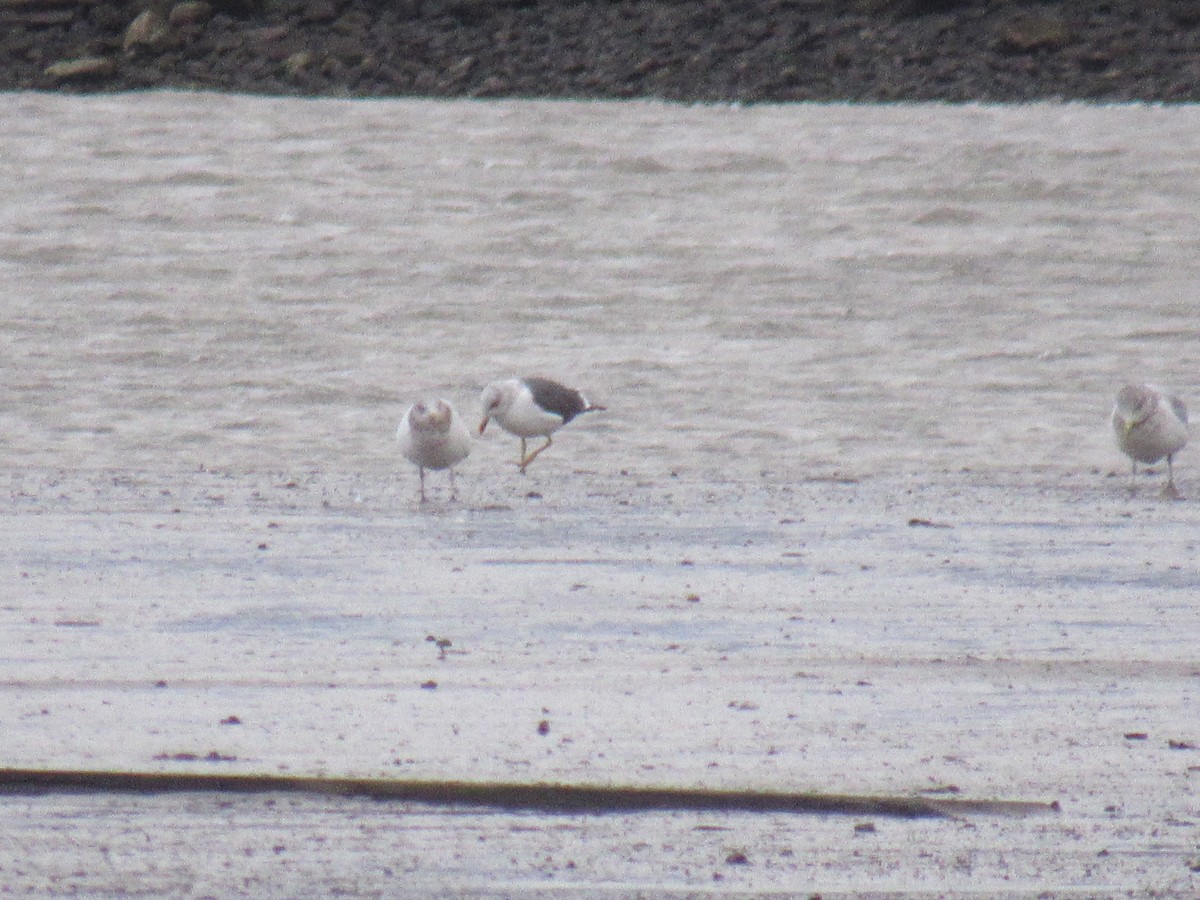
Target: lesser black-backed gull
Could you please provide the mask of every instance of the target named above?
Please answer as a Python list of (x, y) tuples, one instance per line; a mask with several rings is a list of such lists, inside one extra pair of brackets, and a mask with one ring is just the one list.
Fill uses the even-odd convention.
[[(489, 421), (493, 419), (506, 431), (521, 439), (521, 457), (517, 465), (523, 474), (532, 461), (552, 444), (552, 433), (582, 413), (604, 410), (605, 407), (591, 403), (581, 392), (546, 378), (530, 377), (492, 382), (482, 393), (483, 418), (478, 431), (482, 435)], [(546, 443), (527, 454), (527, 438), (545, 436)]]

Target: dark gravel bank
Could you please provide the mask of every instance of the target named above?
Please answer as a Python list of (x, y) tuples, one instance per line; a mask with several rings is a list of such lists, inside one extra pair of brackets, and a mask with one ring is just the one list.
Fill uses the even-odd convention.
[(297, 95), (629, 98), (653, 97), (684, 101), (915, 100), (1021, 101), (1048, 98), (1103, 100), (1194, 101), (1200, 98), (1200, 3), (1195, 0), (1137, 0), (1037, 3), (972, 0), (420, 0), (170, 0), (125, 3), (94, 0), (0, 0), (0, 89), (107, 91), (167, 87)]

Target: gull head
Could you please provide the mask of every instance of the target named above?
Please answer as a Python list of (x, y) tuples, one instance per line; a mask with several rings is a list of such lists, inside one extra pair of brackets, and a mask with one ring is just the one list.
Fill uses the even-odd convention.
[(478, 429), (479, 435), (483, 434), (490, 420), (494, 417), (503, 415), (511, 406), (515, 397), (515, 392), (508, 382), (494, 382), (486, 387), (481, 396), (481, 403), (483, 410), (483, 417)]
[(1154, 413), (1157, 403), (1157, 397), (1154, 391), (1143, 385), (1127, 385), (1118, 393), (1115, 408), (1115, 415), (1120, 421), (1122, 430), (1127, 433), (1147, 420)]
[(409, 413), (409, 420), (410, 426), (414, 431), (429, 433), (443, 433), (449, 430), (453, 416), (452, 410), (448, 403), (440, 399), (431, 404), (424, 401), (419, 401), (413, 405)]

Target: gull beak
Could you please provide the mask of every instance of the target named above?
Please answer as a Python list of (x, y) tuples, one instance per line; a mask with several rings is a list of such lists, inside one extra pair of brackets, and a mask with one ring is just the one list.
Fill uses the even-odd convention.
[(481, 422), (478, 429), (478, 434), (482, 436), (490, 419), (490, 417), (485, 416)]

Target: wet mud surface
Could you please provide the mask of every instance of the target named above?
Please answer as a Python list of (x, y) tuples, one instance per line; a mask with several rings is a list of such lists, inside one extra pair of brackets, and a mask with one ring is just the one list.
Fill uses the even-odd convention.
[[(359, 895), (388, 890), (387, 874), (406, 873), (406, 889), (486, 893), (478, 871), (512, 891), (559, 885), (584, 889), (902, 889), (1162, 889), (1186, 893), (1193, 883), (1197, 755), (1190, 711), (1200, 670), (1194, 662), (1194, 517), (1189, 507), (1069, 484), (1042, 491), (1036, 510), (1010, 500), (1014, 488), (948, 478), (950, 490), (879, 482), (755, 487), (690, 483), (595, 490), (603, 476), (580, 473), (557, 498), (416, 508), (408, 481), (389, 485), (322, 479), (287, 489), (274, 476), (185, 476), (170, 489), (114, 487), (109, 479), (57, 481), (45, 507), (36, 480), (12, 492), (28, 505), (11, 524), (22, 600), (5, 608), (10, 646), (0, 698), (10, 722), (7, 761), (21, 766), (360, 776), (838, 792), (1058, 802), (1060, 813), (1032, 819), (973, 813), (935, 825), (872, 817), (670, 813), (544, 816), (300, 797), (7, 797), (9, 849), (33, 850), (70, 837), (55, 821), (84, 821), (121, 863), (103, 868), (94, 843), (70, 854), (72, 868), (34, 851), (5, 883), (114, 891), (113, 872), (170, 890), (267, 878), (282, 894), (323, 868), (320, 885), (334, 889), (354, 870)], [(215, 872), (204, 857), (238, 859)], [(910, 524), (932, 513), (944, 529)]]
[[(386, 894), (861, 892), (1188, 896), (1197, 886), (1197, 482), (1188, 447), (1175, 463), (1183, 501), (1161, 500), (1162, 469), (1131, 477), (1107, 430), (1111, 399), (1125, 377), (1150, 377), (1195, 398), (1196, 349), (1187, 290), (1196, 277), (1196, 128), (1192, 111), (1139, 108), (682, 110), (654, 104), (313, 103), (152, 94), (135, 98), (22, 97), (7, 113), (3, 153), (14, 178), (1, 250), (4, 379), (0, 385), (0, 706), (6, 766), (688, 786), (1059, 802), (1056, 816), (900, 821), (879, 817), (658, 813), (593, 817), (498, 813), (283, 796), (3, 796), (0, 883), (16, 893)], [(516, 471), (516, 439), (489, 431), (459, 468), (457, 503), (435, 475), (424, 506), (391, 437), (409, 401), (447, 396), (470, 422), (488, 380), (529, 371), (569, 380), (609, 408), (565, 427), (524, 477)]]

